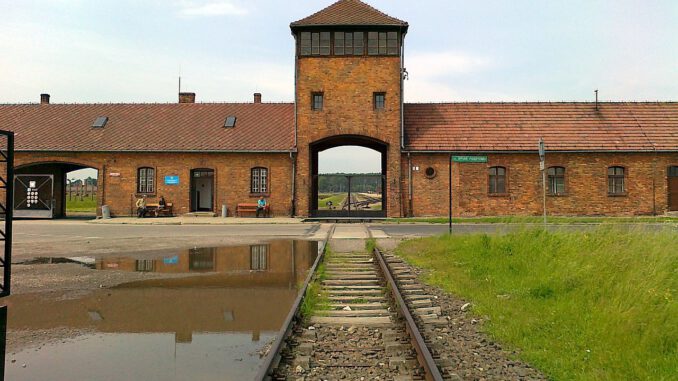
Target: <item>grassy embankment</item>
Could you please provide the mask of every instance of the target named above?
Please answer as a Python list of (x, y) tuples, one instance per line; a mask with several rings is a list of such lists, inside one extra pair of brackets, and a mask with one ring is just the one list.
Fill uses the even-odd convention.
[(642, 232), (624, 232), (611, 227), (602, 227), (585, 233), (547, 233), (541, 230), (529, 230), (501, 236), (476, 235), (450, 236), (412, 240), (402, 244), (397, 250), (409, 262), (430, 270), (425, 280), (472, 302), (474, 314), (490, 317), (484, 328), (495, 339), (521, 351), (521, 357), (556, 380), (677, 380), (678, 374), (678, 233), (666, 231), (654, 233)]
[(66, 212), (88, 212), (95, 213), (97, 204), (96, 199), (91, 199), (91, 197), (85, 197), (81, 201), (79, 197), (74, 197), (70, 200), (66, 196)]
[[(678, 217), (664, 216), (646, 216), (624, 217), (580, 217), (558, 216), (547, 217), (547, 222), (551, 224), (590, 224), (641, 223), (678, 223)], [(498, 216), (496, 217), (457, 217), (453, 218), (453, 224), (466, 223), (470, 224), (477, 223), (502, 223), (525, 224), (539, 224), (543, 223), (543, 217), (539, 216)], [(448, 217), (431, 217), (429, 218), (395, 218), (386, 220), (385, 222), (398, 223), (417, 223), (415, 222), (448, 224)]]

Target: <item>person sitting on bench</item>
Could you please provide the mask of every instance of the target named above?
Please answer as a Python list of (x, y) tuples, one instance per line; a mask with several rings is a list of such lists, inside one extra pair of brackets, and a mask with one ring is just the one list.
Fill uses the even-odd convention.
[(137, 199), (136, 203), (137, 211), (138, 218), (144, 218), (148, 211), (146, 207), (146, 195), (143, 195), (141, 198)]
[(158, 209), (163, 210), (166, 208), (166, 202), (164, 198), (165, 197), (161, 195), (158, 202)]
[(261, 212), (264, 216), (266, 216), (266, 209), (267, 203), (264, 197), (265, 196), (261, 196), (257, 203), (256, 216), (258, 218)]

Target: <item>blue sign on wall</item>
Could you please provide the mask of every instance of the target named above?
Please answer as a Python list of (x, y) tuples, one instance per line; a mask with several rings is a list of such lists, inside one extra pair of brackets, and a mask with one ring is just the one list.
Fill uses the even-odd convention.
[(164, 180), (165, 185), (178, 185), (179, 183), (179, 176), (166, 176), (165, 175)]

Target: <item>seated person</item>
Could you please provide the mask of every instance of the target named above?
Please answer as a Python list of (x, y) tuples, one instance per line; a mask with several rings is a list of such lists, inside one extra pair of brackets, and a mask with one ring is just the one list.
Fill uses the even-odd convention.
[(260, 214), (266, 215), (267, 207), (267, 203), (264, 197), (265, 196), (261, 196), (257, 203), (256, 216), (258, 218)]
[(144, 218), (148, 211), (146, 207), (146, 195), (144, 195), (136, 201), (137, 213), (138, 218)]
[(166, 208), (166, 199), (165, 201), (164, 196), (161, 195), (158, 202), (158, 209), (160, 209), (161, 210)]

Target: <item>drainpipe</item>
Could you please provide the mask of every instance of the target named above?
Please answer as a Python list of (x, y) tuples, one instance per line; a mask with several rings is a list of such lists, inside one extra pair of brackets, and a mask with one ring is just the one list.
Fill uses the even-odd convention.
[(404, 46), (405, 42), (405, 34), (402, 34), (401, 52), (400, 67), (400, 86), (401, 84), (400, 93), (400, 107), (401, 141), (401, 149), (404, 149), (404, 139), (405, 141), (404, 132), (404, 77), (405, 73), (404, 60), (405, 50)]
[(409, 151), (407, 155), (408, 157), (408, 191), (409, 211), (409, 215), (410, 217), (414, 217), (413, 208), (413, 196), (412, 191), (413, 193), (412, 174), (412, 166), (411, 155)]

